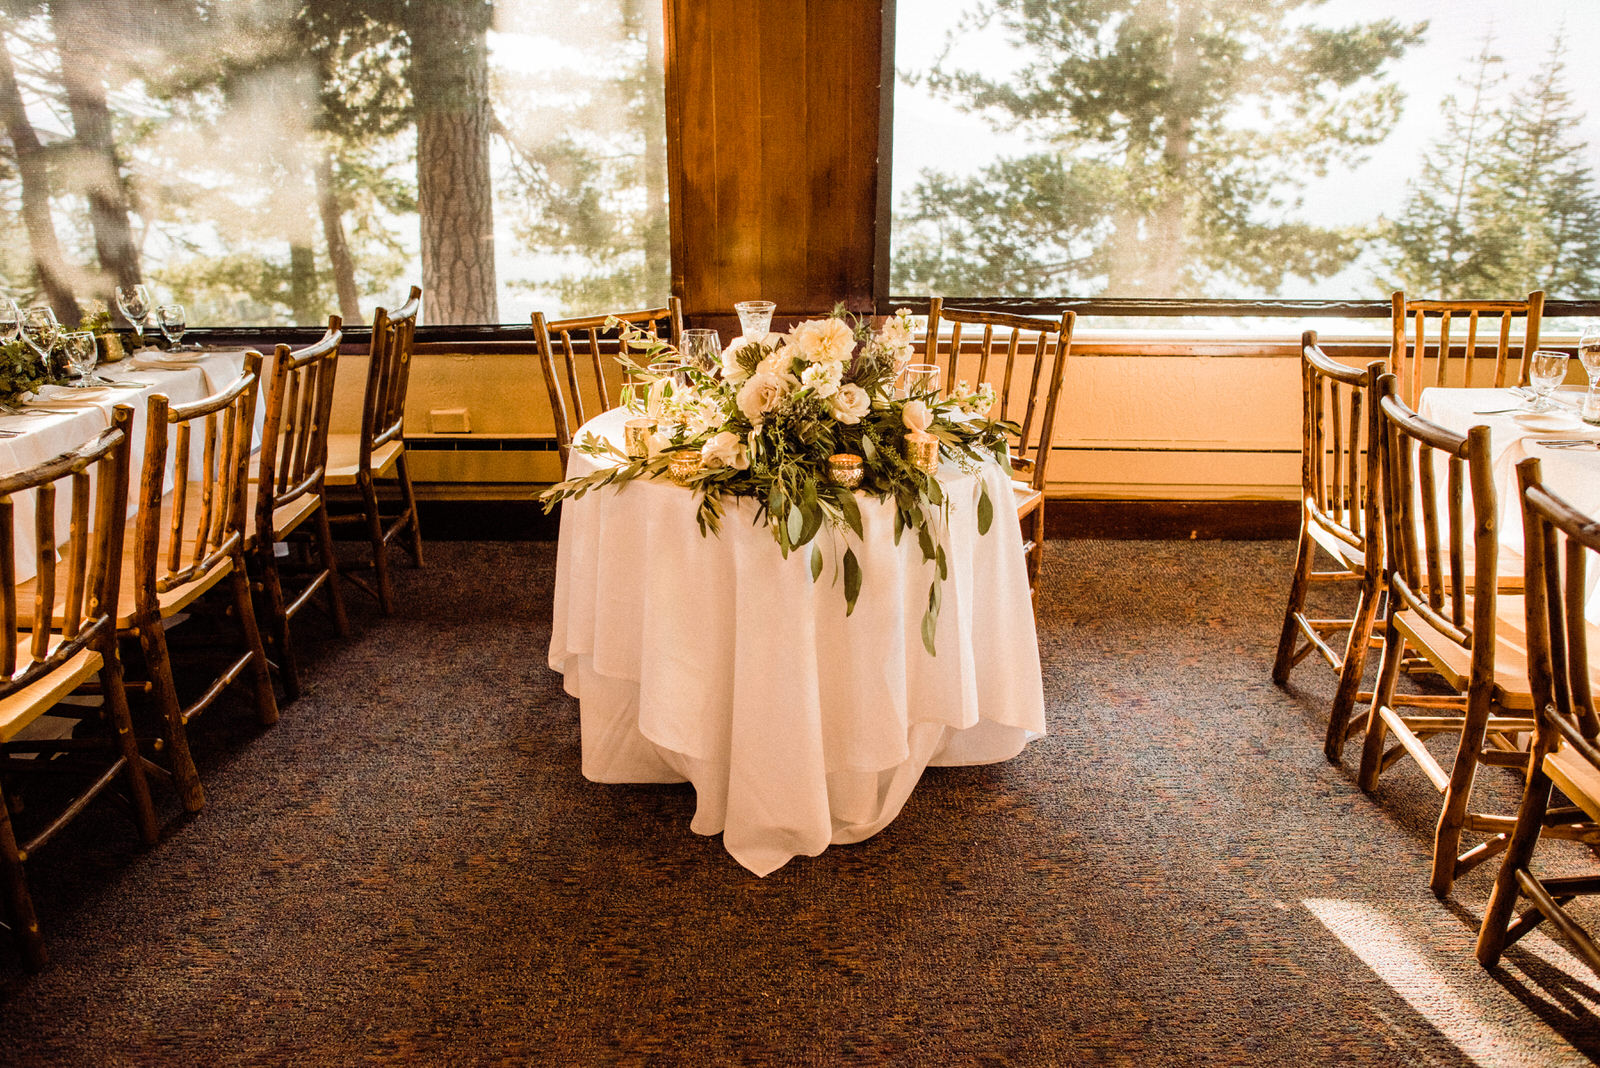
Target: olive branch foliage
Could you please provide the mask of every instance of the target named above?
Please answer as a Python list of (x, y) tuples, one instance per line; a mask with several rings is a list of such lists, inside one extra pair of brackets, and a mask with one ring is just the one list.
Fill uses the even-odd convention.
[[(736, 386), (700, 369), (682, 364), (670, 372), (701, 398), (713, 398), (720, 406), (721, 425), (696, 434), (681, 426), (670, 427), (670, 440), (650, 457), (630, 458), (614, 444), (590, 432), (572, 444), (575, 450), (610, 462), (591, 473), (563, 481), (539, 495), (547, 514), (565, 499), (577, 500), (592, 491), (664, 475), (673, 457), (699, 451), (714, 433), (731, 430), (747, 448), (748, 467), (702, 466), (688, 486), (699, 497), (696, 516), (703, 537), (719, 534), (730, 499), (750, 499), (756, 508), (755, 522), (768, 524), (783, 556), (809, 547), (809, 571), (815, 583), (827, 567), (819, 535), (826, 530), (835, 549), (834, 583), (842, 583), (847, 616), (852, 613), (863, 585), (862, 567), (848, 536), (865, 539), (857, 491), (893, 503), (895, 545), (910, 531), (925, 562), (934, 565), (920, 631), (925, 648), (932, 654), (949, 562), (940, 532), (948, 521), (949, 500), (938, 480), (905, 459), (905, 407), (910, 400), (922, 400), (932, 418), (927, 430), (939, 440), (940, 454), (968, 472), (990, 459), (1010, 475), (1008, 440), (1019, 432), (1016, 424), (971, 411), (974, 398), (927, 393), (896, 399), (894, 353), (878, 340), (869, 325), (838, 306), (832, 316), (846, 321), (858, 345), (840, 380), (865, 389), (872, 406), (856, 423), (835, 418), (826, 400), (804, 385), (755, 423), (738, 406)], [(678, 358), (673, 346), (629, 323), (613, 322), (620, 339), (618, 360), (628, 378), (624, 402), (638, 391), (655, 389), (665, 375), (654, 368)], [(763, 342), (745, 344), (730, 354), (747, 376), (786, 342), (776, 333)], [(840, 453), (860, 455), (864, 477), (856, 492), (831, 480), (828, 457)], [(976, 521), (980, 535), (988, 533), (995, 507), (981, 479)], [(837, 538), (846, 544), (839, 558)]]

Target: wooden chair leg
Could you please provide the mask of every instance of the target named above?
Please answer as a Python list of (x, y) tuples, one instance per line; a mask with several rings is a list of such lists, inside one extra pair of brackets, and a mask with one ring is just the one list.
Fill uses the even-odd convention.
[(1302, 611), (1309, 586), (1314, 565), (1315, 545), (1304, 522), (1301, 529), (1287, 605), (1272, 674), (1273, 682), (1280, 687), (1287, 685), (1298, 640), (1299, 628), (1295, 616)]
[(111, 726), (116, 733), (118, 749), (122, 758), (135, 820), (142, 842), (146, 845), (154, 845), (159, 837), (153, 803), (134, 731), (124, 683), (121, 664), (113, 649), (102, 651), (104, 663), (99, 675)]
[(255, 571), (260, 577), (261, 592), (266, 596), (269, 628), (268, 639), (276, 648), (280, 677), (287, 702), (293, 702), (300, 694), (298, 665), (291, 637), (287, 609), (273, 548), (270, 544), (258, 548), (254, 554), (257, 564)]
[(1508, 931), (1519, 896), (1517, 873), (1528, 869), (1551, 798), (1552, 782), (1543, 770), (1542, 752), (1535, 752), (1530, 757), (1530, 771), (1514, 829), (1483, 918), (1475, 950), (1477, 958), (1484, 967), (1496, 966), (1507, 943)]
[(388, 577), (386, 545), (382, 520), (375, 488), (370, 474), (357, 479), (365, 508), (365, 517), (372, 549), (375, 580), (381, 611), (386, 616), (392, 614), (392, 595)]
[(1436, 831), (1430, 888), (1441, 900), (1449, 895), (1455, 879), (1461, 837), (1483, 742), (1490, 706), (1488, 694), (1470, 696)]
[(348, 635), (348, 620), (339, 581), (337, 562), (326, 505), (317, 507), (316, 515), (317, 537), (322, 566), (327, 572), (326, 587), (336, 632), (341, 638)]
[(404, 506), (409, 519), (411, 548), (415, 566), (419, 568), (424, 566), (423, 548), (420, 533), (420, 521), (412, 481), (409, 475), (406, 453), (402, 450), (396, 460), (397, 472), (402, 491)]
[(229, 578), (233, 590), (235, 607), (246, 651), (252, 653), (250, 666), (253, 676), (259, 722), (266, 727), (278, 722), (279, 713), (267, 663), (266, 655), (257, 624), (243, 555), (240, 551), (236, 556), (234, 569)]
[(1333, 763), (1340, 763), (1361, 681), (1364, 675), (1370, 647), (1370, 638), (1379, 599), (1377, 583), (1370, 578), (1363, 581), (1351, 624), (1338, 685), (1330, 712), (1325, 742), (1325, 756)]
[(1369, 793), (1376, 789), (1378, 777), (1382, 767), (1383, 747), (1386, 736), (1386, 728), (1379, 711), (1390, 704), (1393, 698), (1404, 652), (1405, 640), (1391, 618), (1386, 623), (1385, 641), (1380, 661), (1379, 675), (1368, 717), (1358, 780), (1361, 789)]
[(0, 878), (3, 878), (7, 909), (13, 932), (28, 968), (37, 972), (48, 960), (36, 914), (27, 885), (23, 856), (20, 851), (4, 794), (0, 792)]
[(173, 678), (171, 661), (162, 623), (158, 620), (150, 620), (138, 626), (138, 636), (152, 686), (152, 694), (164, 724), (165, 747), (175, 786), (186, 811), (193, 813), (201, 810), (205, 804), (205, 796), (188, 744), (186, 726)]

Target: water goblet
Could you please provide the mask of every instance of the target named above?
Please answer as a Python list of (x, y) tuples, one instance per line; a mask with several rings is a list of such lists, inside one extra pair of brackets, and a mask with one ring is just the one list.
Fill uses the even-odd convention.
[(912, 363), (906, 365), (899, 374), (897, 381), (897, 394), (903, 399), (939, 392), (940, 384), (940, 370), (936, 364)]
[(0, 294), (0, 343), (9, 343), (18, 339), (21, 333), (22, 317), (20, 310), (14, 299), (7, 295)]
[(133, 285), (116, 287), (114, 296), (119, 309), (131, 325), (136, 335), (135, 349), (143, 347), (146, 322), (151, 311), (151, 298), (148, 288), (140, 283)]
[(1548, 396), (1565, 379), (1568, 358), (1565, 353), (1552, 350), (1538, 350), (1533, 355), (1530, 365), (1530, 384), (1536, 396), (1529, 410), (1536, 412), (1548, 411), (1554, 406)]
[(719, 333), (714, 329), (694, 328), (682, 331), (681, 352), (687, 364), (708, 375), (715, 373), (720, 366), (721, 348)]
[(33, 305), (24, 312), (21, 327), (21, 336), (38, 357), (47, 375), (53, 375), (52, 354), (59, 341), (61, 329), (52, 309), (45, 305)]
[(67, 332), (63, 337), (63, 351), (68, 369), (75, 377), (66, 384), (76, 389), (91, 388), (108, 383), (93, 373), (98, 359), (97, 340), (92, 332)]
[(1600, 424), (1600, 321), (1590, 320), (1583, 325), (1578, 344), (1578, 356), (1588, 378), (1588, 388), (1582, 404), (1581, 414), (1585, 422)]
[(740, 319), (743, 337), (760, 340), (765, 338), (770, 332), (771, 321), (775, 310), (775, 304), (770, 301), (758, 301), (737, 302), (734, 307)]
[(181, 304), (163, 304), (156, 309), (156, 318), (158, 327), (168, 343), (170, 351), (176, 351), (181, 347), (180, 342), (186, 330), (186, 312)]

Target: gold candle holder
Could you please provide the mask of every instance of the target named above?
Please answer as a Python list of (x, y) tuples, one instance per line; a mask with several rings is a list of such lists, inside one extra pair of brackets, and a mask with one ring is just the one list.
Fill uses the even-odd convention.
[(937, 437), (925, 432), (914, 432), (907, 434), (905, 441), (905, 456), (908, 462), (931, 476), (936, 474), (939, 466), (939, 443)]
[(855, 454), (841, 453), (832, 455), (828, 458), (830, 478), (836, 484), (851, 489), (856, 489), (861, 485), (864, 476), (863, 461), (862, 457)]
[(624, 425), (626, 454), (632, 459), (643, 459), (649, 454), (647, 440), (650, 434), (654, 432), (656, 425), (654, 420), (642, 418), (627, 419)]
[(702, 468), (702, 458), (698, 452), (687, 451), (673, 454), (669, 460), (668, 467), (669, 478), (679, 486), (690, 486)]

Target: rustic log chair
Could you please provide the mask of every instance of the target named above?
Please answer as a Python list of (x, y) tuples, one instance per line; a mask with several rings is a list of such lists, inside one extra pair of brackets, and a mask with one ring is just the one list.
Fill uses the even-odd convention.
[[(1600, 971), (1600, 948), (1563, 907), (1576, 896), (1600, 893), (1600, 875), (1539, 878), (1529, 869), (1538, 840), (1576, 822), (1600, 826), (1600, 717), (1595, 695), (1600, 694), (1600, 628), (1585, 619), (1586, 577), (1600, 560), (1600, 518), (1585, 515), (1541, 485), (1538, 459), (1529, 457), (1518, 465), (1526, 556), (1527, 591), (1525, 601), (1529, 678), (1537, 721), (1523, 797), (1512, 834), (1480, 928), (1475, 954), (1486, 967), (1494, 967), (1505, 948), (1547, 918), (1598, 975)], [(1557, 786), (1574, 805), (1551, 809), (1552, 788)], [(1512, 921), (1519, 894), (1529, 898), (1532, 906)]]
[[(1468, 811), (1472, 785), (1479, 764), (1526, 769), (1527, 753), (1518, 744), (1533, 727), (1521, 596), (1496, 592), (1497, 508), (1487, 426), (1476, 426), (1463, 436), (1419, 417), (1399, 399), (1397, 377), (1386, 373), (1377, 387), (1384, 506), (1386, 598), (1383, 653), (1367, 726), (1358, 783), (1368, 792), (1375, 790), (1379, 774), (1402, 755), (1410, 755), (1444, 797), (1435, 837), (1430, 887), (1441, 898), (1449, 894), (1455, 878), (1505, 849), (1514, 818)], [(1396, 682), (1408, 650), (1415, 651), (1454, 692), (1448, 695), (1396, 694)], [(1456, 755), (1448, 773), (1423, 744), (1428, 737), (1441, 733), (1458, 734)], [(1461, 836), (1468, 831), (1489, 836), (1483, 843), (1460, 852)], [(1385, 739), (1392, 730), (1399, 744), (1385, 752)]]
[[(286, 700), (293, 701), (300, 693), (299, 671), (289, 623), (320, 589), (325, 589), (329, 611), (339, 635), (348, 633), (323, 485), (329, 422), (342, 331), (340, 317), (331, 315), (325, 336), (311, 346), (293, 351), (286, 345), (277, 345), (267, 392), (257, 476), (249, 485), (246, 514), (252, 518), (245, 542), (252, 573), (266, 603), (260, 607), (269, 624), (265, 637), (269, 653), (275, 653)], [(304, 537), (297, 538), (304, 551), (306, 577), (291, 601), (285, 597), (283, 575), (275, 547), (299, 533), (314, 540), (314, 556)]]
[[(606, 367), (616, 354), (617, 329), (607, 327), (608, 320), (617, 319), (650, 332), (676, 346), (684, 330), (681, 303), (678, 297), (670, 297), (664, 307), (547, 321), (541, 312), (531, 316), (541, 367), (547, 386), (562, 469), (566, 468), (573, 432), (594, 416), (614, 408), (615, 400), (606, 377)], [(597, 406), (590, 408), (585, 398), (592, 397)], [(581, 376), (580, 367), (588, 373)]]
[[(360, 428), (358, 433), (329, 433), (324, 484), (330, 489), (349, 489), (354, 495), (354, 509), (330, 515), (331, 522), (362, 524), (371, 547), (374, 585), (346, 571), (342, 577), (376, 597), (385, 616), (393, 611), (392, 587), (389, 576), (388, 544), (402, 533), (409, 532), (409, 547), (416, 567), (423, 566), (423, 551), (415, 495), (408, 468), (404, 430), (404, 413), (412, 358), (414, 333), (420, 309), (422, 290), (413, 285), (406, 303), (392, 314), (379, 307), (374, 314)], [(381, 510), (375, 480), (393, 477), (397, 483), (401, 499), (399, 513), (386, 517)]]
[[(259, 721), (265, 726), (277, 722), (278, 710), (252, 600), (244, 553), (245, 501), (251, 456), (253, 422), (263, 357), (248, 351), (241, 375), (223, 391), (189, 404), (173, 406), (161, 393), (149, 397), (144, 460), (132, 547), (124, 553), (122, 601), (118, 632), (139, 642), (153, 697), (161, 716), (170, 770), (185, 808), (193, 813), (204, 806), (204, 793), (189, 752), (186, 725), (248, 669)], [(177, 614), (194, 612), (200, 597), (226, 580), (230, 584), (232, 613), (238, 628), (238, 652), (189, 706), (181, 704), (177, 691), (165, 628)], [(186, 477), (197, 469), (203, 476), (196, 481)], [(168, 493), (168, 467), (175, 473)]]
[[(1466, 318), (1466, 337), (1461, 343), (1463, 376), (1457, 386), (1471, 385), (1480, 335), (1494, 339), (1494, 386), (1527, 385), (1531, 355), (1538, 347), (1545, 294), (1536, 290), (1522, 300), (1408, 300), (1402, 290), (1392, 293), (1390, 369), (1399, 377), (1399, 396), (1408, 406), (1417, 406), (1423, 388), (1448, 385), (1449, 352), (1456, 351), (1456, 340), (1452, 338), (1452, 325)], [(1432, 381), (1424, 381), (1424, 359), (1429, 348), (1438, 355)], [(1512, 346), (1511, 331), (1513, 318), (1525, 319), (1520, 350)], [(1482, 319), (1490, 321), (1489, 331), (1479, 331)]]
[[(111, 427), (91, 443), (32, 468), (0, 477), (0, 601), (14, 641), (4, 644), (0, 689), (0, 867), (4, 872), (6, 918), (30, 969), (44, 966), (47, 956), (24, 872), (25, 862), (99, 795), (123, 779), (135, 822), (144, 844), (154, 844), (158, 833), (145, 771), (151, 765), (138, 754), (117, 655), (115, 623), (120, 585), (118, 570), (126, 524), (132, 408), (121, 405), (114, 410)], [(19, 845), (4, 782), (16, 776), (64, 772), (88, 773), (89, 779), (41, 829)], [(97, 677), (104, 699), (102, 714), (111, 738), (30, 739), (26, 729), (70, 694)], [(31, 586), (31, 602), (20, 613), (15, 556), (16, 498), (32, 497), (39, 577)], [(57, 492), (70, 501), (69, 532), (64, 546), (57, 541)], [(110, 762), (92, 759), (97, 752), (111, 754)], [(89, 710), (74, 706), (75, 717)]]
[[(925, 362), (939, 365), (941, 323), (948, 321), (953, 326), (943, 369), (943, 387), (947, 392), (960, 381), (962, 368), (974, 368), (967, 375), (973, 385), (989, 381), (998, 393), (998, 418), (1019, 422), (1021, 432), (1011, 443), (1011, 464), (1019, 478), (1013, 480), (1016, 511), (1022, 526), (1030, 590), (1036, 594), (1045, 536), (1045, 490), (1059, 397), (1067, 364), (1076, 315), (1068, 310), (1057, 320), (947, 308), (940, 297), (932, 297), (926, 333)], [(963, 327), (982, 328), (976, 347), (963, 343)]]
[[(1302, 334), (1302, 518), (1293, 577), (1273, 671), (1274, 683), (1286, 687), (1292, 668), (1314, 650), (1331, 666), (1339, 679), (1327, 725), (1324, 748), (1328, 760), (1338, 763), (1351, 728), (1365, 721), (1365, 713), (1353, 719), (1355, 703), (1372, 699), (1359, 690), (1372, 640), (1383, 575), (1383, 536), (1379, 466), (1380, 450), (1368, 446), (1375, 436), (1376, 410), (1373, 391), (1386, 366), (1378, 360), (1358, 369), (1332, 360), (1321, 350), (1315, 330)], [(1310, 619), (1303, 609), (1312, 583), (1335, 583), (1356, 588), (1356, 600), (1350, 618)], [(1318, 548), (1332, 558), (1334, 570), (1315, 571)]]

